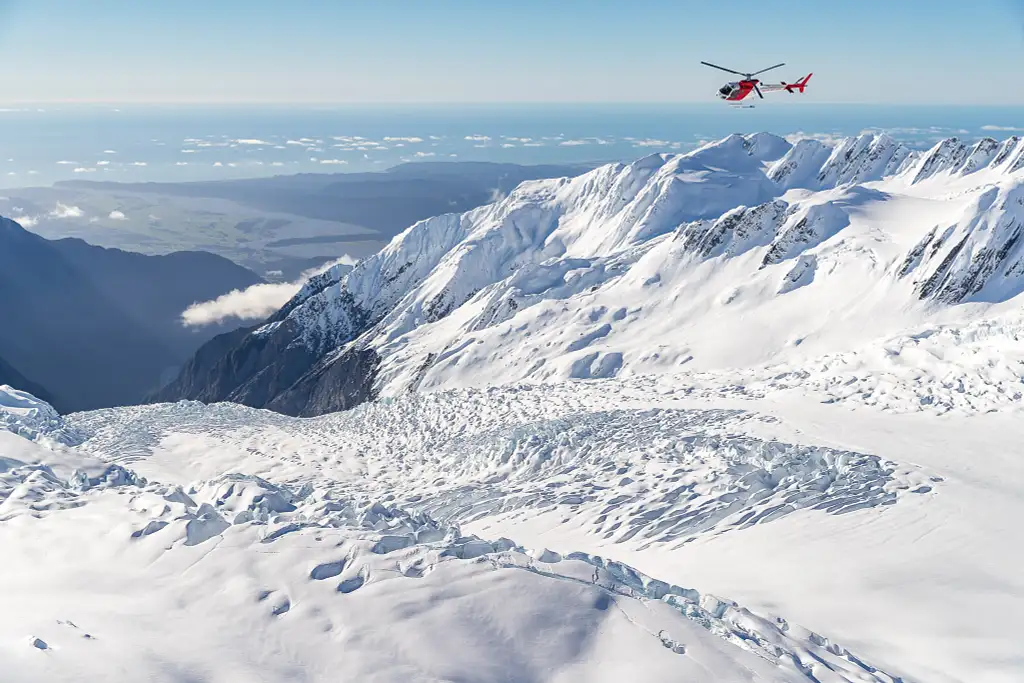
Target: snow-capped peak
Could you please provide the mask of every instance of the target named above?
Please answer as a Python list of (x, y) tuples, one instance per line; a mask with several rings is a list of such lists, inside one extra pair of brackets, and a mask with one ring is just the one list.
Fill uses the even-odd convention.
[(410, 389), (672, 371), (684, 364), (706, 368), (770, 362), (812, 343), (823, 353), (845, 348), (851, 341), (898, 333), (908, 321), (930, 316), (920, 299), (951, 304), (983, 296), (1001, 302), (1021, 289), (1024, 278), (1017, 250), (1017, 141), (964, 143), (952, 138), (921, 154), (883, 134), (864, 134), (829, 145), (808, 139), (791, 144), (771, 134), (732, 135), (685, 154), (652, 154), (628, 164), (608, 164), (578, 177), (525, 182), (498, 202), (465, 213), (440, 216), (416, 223), (348, 273), (329, 271), (310, 280), (290, 303), (217, 366), (196, 370), (215, 378), (203, 400), (233, 400), (305, 415), (349, 407), (370, 397)]

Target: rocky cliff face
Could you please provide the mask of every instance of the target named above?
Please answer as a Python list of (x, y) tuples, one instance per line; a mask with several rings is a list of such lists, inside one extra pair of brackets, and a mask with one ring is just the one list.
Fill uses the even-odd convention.
[(919, 297), (951, 304), (972, 300), (1002, 301), (1018, 294), (1024, 287), (1024, 249), (1020, 239), (1024, 220), (1024, 184), (1017, 182), (1007, 186), (989, 188), (969, 204), (959, 222), (941, 229), (934, 228), (909, 252), (899, 271), (900, 276), (913, 278)]

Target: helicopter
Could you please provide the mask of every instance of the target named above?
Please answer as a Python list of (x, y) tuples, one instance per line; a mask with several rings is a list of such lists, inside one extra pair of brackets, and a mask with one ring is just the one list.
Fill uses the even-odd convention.
[(803, 93), (812, 74), (810, 74), (794, 83), (788, 84), (784, 81), (778, 84), (771, 84), (765, 83), (754, 77), (769, 71), (786, 65), (784, 62), (752, 73), (744, 73), (725, 68), (702, 60), (703, 65), (741, 76), (741, 80), (728, 83), (717, 91), (717, 96), (731, 103), (744, 100), (751, 92), (755, 92), (762, 100), (764, 97), (763, 92), (775, 92), (784, 90), (790, 93), (798, 92)]

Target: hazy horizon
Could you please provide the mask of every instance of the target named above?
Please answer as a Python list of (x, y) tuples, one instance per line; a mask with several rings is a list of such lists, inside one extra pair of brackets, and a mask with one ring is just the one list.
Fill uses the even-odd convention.
[(127, 105), (123, 106), (77, 105), (7, 107), (0, 111), (0, 187), (41, 186), (64, 180), (154, 181), (169, 182), (227, 179), (298, 173), (381, 170), (403, 163), (422, 161), (487, 161), (518, 164), (583, 163), (627, 160), (655, 152), (684, 152), (731, 133), (771, 132), (791, 138), (814, 137), (826, 141), (867, 131), (885, 132), (914, 147), (925, 147), (944, 137), (1004, 137), (1022, 130), (1024, 107), (807, 105), (734, 110), (720, 104), (513, 104), (459, 105)]
[[(1024, 104), (1024, 94), (1006, 86), (1016, 81), (1016, 66), (1024, 55), (1023, 10), (1020, 0), (978, 0), (967, 7), (955, 0), (839, 1), (825, 6), (805, 0), (778, 0), (768, 12), (762, 5), (638, 0), (627, 8), (607, 0), (548, 2), (524, 0), (510, 8), (459, 0), (419, 3), (391, 0), (368, 3), (327, 3), (299, 0), (286, 6), (266, 0), (182, 1), (173, 4), (107, 0), (82, 3), (69, 0), (0, 0), (0, 106), (18, 103), (173, 103), (177, 104), (270, 103), (348, 104), (562, 102), (715, 102), (714, 91), (733, 76), (699, 65), (702, 59), (739, 71), (754, 71), (782, 61), (788, 65), (765, 76), (766, 80), (794, 80), (812, 71), (816, 75), (802, 101), (810, 103)], [(783, 102), (787, 94), (770, 96), (769, 107)], [(742, 40), (731, 39), (746, 25)]]

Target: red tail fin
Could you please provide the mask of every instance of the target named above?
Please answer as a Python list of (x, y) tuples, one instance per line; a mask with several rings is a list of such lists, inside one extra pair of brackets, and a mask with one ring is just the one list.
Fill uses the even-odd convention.
[(800, 91), (798, 92), (803, 93), (807, 84), (813, 73), (812, 73), (795, 83), (786, 85), (786, 90), (791, 93), (795, 91)]

